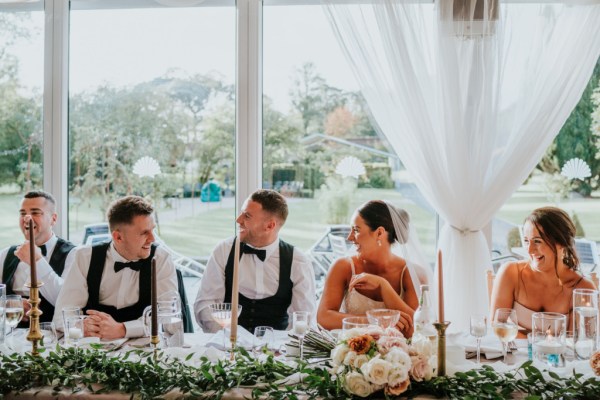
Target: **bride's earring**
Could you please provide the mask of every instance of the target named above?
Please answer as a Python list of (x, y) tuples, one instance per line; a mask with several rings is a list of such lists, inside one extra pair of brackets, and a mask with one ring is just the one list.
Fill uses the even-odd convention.
[(381, 247), (382, 246), (381, 242), (382, 241), (378, 239), (377, 242), (378, 246)]

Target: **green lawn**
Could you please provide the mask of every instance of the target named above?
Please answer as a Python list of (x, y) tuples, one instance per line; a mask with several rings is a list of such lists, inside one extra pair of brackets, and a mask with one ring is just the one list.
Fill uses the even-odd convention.
[[(192, 211), (183, 209), (181, 203), (172, 200), (172, 208), (163, 208), (159, 211), (160, 235), (165, 242), (176, 251), (194, 257), (207, 257), (217, 242), (233, 234), (235, 226), (234, 221), (235, 217), (232, 200), (219, 204), (203, 204), (197, 198), (193, 204), (190, 200), (187, 205), (192, 204)], [(314, 244), (317, 239), (321, 237), (327, 227), (317, 199), (289, 199), (290, 212), (288, 220), (282, 231), (282, 238), (305, 250)], [(357, 189), (351, 199), (349, 208), (350, 212), (366, 201), (372, 199), (386, 199), (401, 207), (406, 208), (411, 214), (427, 257), (433, 259), (435, 250), (435, 216), (415, 205), (394, 190), (372, 189)], [(534, 208), (549, 204), (538, 185), (533, 182), (521, 188), (501, 209), (497, 216), (512, 223), (521, 224), (525, 216)], [(576, 211), (588, 238), (600, 242), (600, 198), (574, 199), (561, 202), (558, 206), (570, 212)], [(18, 212), (20, 196), (11, 194), (0, 194), (0, 247), (21, 242), (22, 236), (18, 228)], [(103, 221), (103, 214), (98, 203), (71, 205), (69, 220), (71, 239), (77, 243), (81, 240), (84, 225)], [(349, 222), (349, 214), (345, 223)]]

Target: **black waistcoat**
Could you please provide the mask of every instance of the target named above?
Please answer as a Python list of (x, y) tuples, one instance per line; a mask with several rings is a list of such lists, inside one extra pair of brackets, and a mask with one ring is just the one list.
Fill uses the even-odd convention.
[[(293, 257), (293, 246), (281, 240), (279, 243), (280, 265), (278, 290), (273, 296), (258, 300), (248, 298), (239, 293), (239, 304), (242, 305), (242, 311), (237, 322), (251, 333), (253, 333), (256, 326), (270, 326), (277, 330), (283, 330), (287, 329), (288, 323), (288, 316), (287, 309), (291, 303), (293, 284), (290, 278), (291, 269)], [(231, 302), (233, 274), (234, 246), (232, 246), (225, 269), (225, 295), (224, 302)], [(240, 251), (240, 259), (242, 254)]]
[[(65, 261), (69, 253), (76, 245), (57, 237), (57, 242), (48, 263), (57, 275), (61, 276), (64, 270)], [(6, 285), (6, 291), (8, 296), (14, 294), (14, 290), (12, 286), (12, 281), (20, 260), (15, 256), (16, 246), (12, 246), (8, 251), (3, 267), (3, 279)], [(51, 322), (54, 314), (54, 306), (40, 294), (40, 303), (38, 306), (42, 313), (40, 317), (40, 322)], [(21, 321), (18, 326), (20, 328), (26, 328), (30, 325), (28, 321)]]
[(148, 258), (142, 260), (143, 264), (139, 272), (139, 295), (138, 302), (132, 305), (119, 309), (113, 306), (104, 305), (99, 303), (99, 291), (106, 259), (106, 254), (111, 242), (95, 244), (92, 248), (92, 254), (87, 278), (88, 292), (89, 295), (87, 304), (84, 309), (84, 313), (90, 309), (107, 313), (112, 316), (115, 321), (120, 322), (124, 322), (137, 319), (142, 316), (144, 309), (151, 304), (151, 262), (157, 247), (154, 243), (151, 247), (151, 252)]

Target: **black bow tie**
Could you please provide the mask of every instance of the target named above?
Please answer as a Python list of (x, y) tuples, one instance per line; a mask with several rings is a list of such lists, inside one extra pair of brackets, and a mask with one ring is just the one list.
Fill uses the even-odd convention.
[(46, 256), (47, 254), (47, 249), (45, 244), (44, 244), (40, 246), (39, 247), (43, 256)]
[(262, 249), (258, 249), (251, 247), (244, 243), (241, 245), (243, 245), (241, 249), (243, 254), (255, 254), (263, 263), (266, 257), (266, 250)]
[(114, 264), (114, 268), (115, 272), (118, 272), (125, 268), (129, 268), (135, 271), (139, 271), (141, 268), (143, 264), (143, 260), (137, 260), (139, 261), (131, 262), (115, 262)]

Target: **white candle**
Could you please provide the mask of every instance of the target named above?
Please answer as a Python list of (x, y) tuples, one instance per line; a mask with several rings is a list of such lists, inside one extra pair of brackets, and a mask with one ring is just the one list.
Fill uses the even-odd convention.
[(76, 327), (71, 327), (70, 329), (69, 327), (68, 335), (70, 339), (80, 339), (83, 337), (83, 333), (81, 329)]
[(580, 316), (585, 317), (594, 317), (598, 315), (598, 309), (591, 307), (575, 307), (575, 310)]
[(534, 343), (533, 347), (534, 351), (539, 353), (546, 354), (563, 354), (565, 351), (565, 345), (553, 340), (544, 340), (538, 343)]
[(308, 326), (306, 322), (304, 321), (296, 321), (294, 324), (294, 332), (298, 335), (304, 335), (308, 329)]
[(594, 351), (594, 341), (591, 339), (581, 339), (576, 341), (574, 347), (576, 355), (583, 358), (589, 358), (592, 354)]

